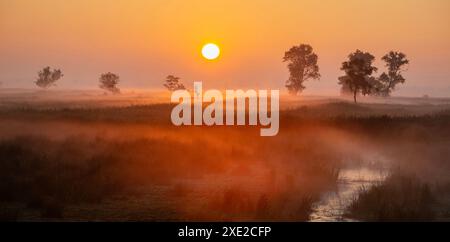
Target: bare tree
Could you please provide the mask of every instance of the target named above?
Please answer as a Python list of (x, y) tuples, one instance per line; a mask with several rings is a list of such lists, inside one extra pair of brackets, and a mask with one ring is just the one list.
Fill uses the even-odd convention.
[(313, 52), (313, 48), (309, 45), (305, 44), (301, 44), (298, 46), (293, 46), (290, 50), (286, 52), (283, 58), (283, 62), (288, 62), (288, 67), (290, 76), (285, 85), (291, 94), (296, 95), (306, 87), (302, 84), (306, 81), (312, 79), (320, 79), (319, 68), (317, 64), (318, 56)]
[(120, 77), (113, 73), (109, 72), (101, 75), (99, 79), (100, 84), (99, 87), (104, 90), (112, 92), (113, 94), (117, 94), (120, 93), (120, 89), (117, 86), (120, 81)]
[(378, 82), (375, 77), (370, 76), (378, 69), (372, 65), (374, 60), (374, 56), (367, 52), (363, 52), (357, 49), (356, 52), (352, 53), (348, 56), (349, 60), (343, 63), (341, 68), (345, 73), (345, 75), (338, 78), (340, 83), (344, 89), (350, 90), (353, 95), (354, 101), (356, 104), (356, 97), (358, 93), (365, 95), (371, 94), (376, 87), (378, 86)]
[(45, 89), (55, 85), (56, 81), (63, 77), (61, 70), (57, 69), (55, 69), (51, 70), (49, 66), (47, 66), (38, 72), (38, 77), (35, 83), (38, 87), (45, 88)]
[(379, 78), (380, 85), (380, 89), (376, 94), (383, 96), (390, 96), (391, 92), (395, 89), (395, 86), (400, 83), (404, 83), (405, 79), (402, 75), (405, 65), (409, 64), (409, 60), (407, 59), (405, 54), (400, 52), (391, 51), (382, 57), (382, 60), (385, 61), (385, 65), (389, 71), (387, 73), (383, 72)]
[(186, 89), (182, 83), (180, 82), (180, 78), (172, 75), (168, 75), (166, 78), (164, 86), (165, 87), (170, 91), (172, 92), (178, 90), (184, 90)]

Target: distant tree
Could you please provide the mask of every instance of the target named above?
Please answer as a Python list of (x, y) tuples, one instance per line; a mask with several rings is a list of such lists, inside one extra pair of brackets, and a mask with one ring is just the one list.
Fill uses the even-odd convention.
[(374, 60), (374, 56), (369, 53), (356, 50), (356, 52), (352, 53), (348, 56), (349, 60), (343, 63), (341, 68), (345, 73), (345, 75), (338, 78), (342, 88), (349, 90), (353, 95), (354, 101), (356, 104), (356, 97), (358, 93), (365, 95), (371, 94), (378, 85), (376, 78), (370, 76), (378, 69), (372, 65)]
[(172, 92), (178, 90), (184, 90), (186, 89), (184, 85), (180, 82), (180, 78), (172, 75), (168, 75), (166, 78), (164, 86), (165, 87), (170, 91)]
[(38, 87), (45, 88), (45, 89), (55, 85), (56, 81), (63, 77), (61, 70), (57, 69), (55, 69), (51, 70), (49, 66), (47, 66), (38, 72), (38, 77), (35, 83)]
[(100, 88), (113, 93), (113, 94), (117, 94), (120, 93), (120, 89), (117, 86), (120, 81), (120, 77), (113, 73), (110, 72), (102, 74), (101, 75), (99, 79), (100, 84), (99, 86)]
[(301, 44), (298, 46), (293, 46), (290, 50), (286, 52), (283, 58), (283, 62), (288, 62), (288, 67), (290, 75), (285, 85), (291, 94), (296, 95), (304, 89), (305, 89), (304, 82), (311, 79), (320, 79), (319, 68), (317, 64), (318, 56), (313, 52), (313, 48), (309, 45), (305, 44)]
[(396, 85), (400, 83), (404, 83), (405, 79), (402, 75), (405, 65), (409, 64), (409, 61), (404, 53), (391, 51), (382, 57), (382, 59), (385, 63), (386, 68), (387, 67), (388, 71), (387, 73), (383, 72), (380, 76), (379, 79), (380, 86), (380, 90), (378, 90), (377, 94), (383, 96), (390, 96), (391, 92), (394, 90)]

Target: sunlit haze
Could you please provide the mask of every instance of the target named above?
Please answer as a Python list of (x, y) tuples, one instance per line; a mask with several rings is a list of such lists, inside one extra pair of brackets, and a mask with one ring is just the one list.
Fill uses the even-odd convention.
[[(119, 74), (122, 80), (121, 85), (124, 89), (129, 88), (161, 89), (165, 76), (172, 74), (178, 76), (190, 87), (194, 81), (203, 81), (205, 88), (277, 88), (284, 91), (284, 83), (288, 76), (286, 64), (281, 61), (285, 51), (294, 45), (302, 43), (310, 44), (318, 55), (321, 79), (306, 83), (305, 95), (339, 95), (337, 77), (343, 73), (338, 69), (349, 53), (358, 49), (371, 52), (377, 58), (376, 67), (383, 69), (380, 57), (390, 50), (398, 50), (407, 54), (410, 64), (406, 73), (407, 85), (400, 86), (395, 96), (450, 96), (450, 27), (450, 0), (380, 0), (268, 1), (260, 0), (238, 1), (234, 0), (212, 1), (123, 0), (119, 1), (93, 0), (66, 1), (48, 0), (0, 0), (0, 80), (2, 88), (35, 88), (33, 83), (37, 71), (47, 65), (62, 69), (65, 75), (56, 88), (61, 89), (96, 89), (99, 73), (111, 71)], [(205, 43), (218, 43), (221, 51), (220, 58), (212, 62), (202, 57), (201, 50)]]

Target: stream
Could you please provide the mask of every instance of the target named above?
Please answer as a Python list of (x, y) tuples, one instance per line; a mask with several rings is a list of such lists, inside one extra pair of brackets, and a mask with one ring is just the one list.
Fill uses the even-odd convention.
[(360, 168), (351, 168), (342, 170), (339, 175), (338, 179), (337, 186), (334, 190), (326, 192), (322, 194), (319, 201), (314, 205), (312, 214), (310, 216), (310, 221), (315, 222), (344, 221), (357, 221), (343, 217), (346, 207), (357, 197), (360, 190), (363, 186), (366, 190), (377, 183), (382, 181), (386, 178), (387, 172), (379, 169), (362, 167)]

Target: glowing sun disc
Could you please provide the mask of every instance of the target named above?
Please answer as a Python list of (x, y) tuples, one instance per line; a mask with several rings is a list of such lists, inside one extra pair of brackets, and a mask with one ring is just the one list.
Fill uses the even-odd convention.
[(220, 51), (219, 47), (215, 44), (210, 43), (205, 45), (204, 45), (202, 49), (202, 56), (207, 59), (209, 60), (213, 60), (217, 58), (219, 56), (220, 52)]

